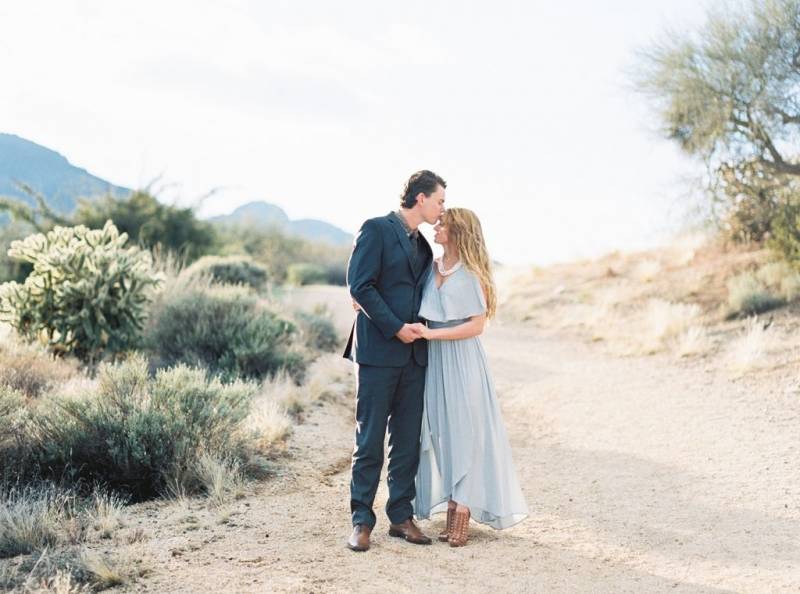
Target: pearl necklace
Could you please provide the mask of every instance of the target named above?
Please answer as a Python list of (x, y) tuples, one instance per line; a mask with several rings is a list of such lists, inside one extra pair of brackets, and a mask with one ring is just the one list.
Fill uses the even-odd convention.
[(451, 268), (446, 270), (444, 267), (444, 257), (435, 260), (438, 270), (439, 274), (443, 277), (448, 276), (452, 274), (458, 270), (462, 265), (460, 260), (455, 263)]

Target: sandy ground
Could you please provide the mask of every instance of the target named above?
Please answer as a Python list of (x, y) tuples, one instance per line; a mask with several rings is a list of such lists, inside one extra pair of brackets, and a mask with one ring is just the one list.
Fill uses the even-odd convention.
[[(348, 505), (349, 459), (352, 448), (352, 401), (316, 408), (296, 430), (286, 459), (277, 464), (275, 477), (241, 500), (221, 510), (209, 510), (201, 501), (184, 504), (148, 503), (131, 510), (134, 523), (144, 528), (153, 572), (127, 589), (131, 591), (179, 592), (800, 592), (800, 393), (794, 368), (785, 367), (736, 379), (705, 358), (680, 362), (664, 355), (619, 358), (566, 333), (506, 322), (495, 324), (484, 337), (518, 471), (532, 516), (507, 532), (474, 525), (469, 546), (458, 550), (437, 542), (428, 547), (412, 545), (387, 536), (385, 481), (376, 500), (378, 523), (369, 553), (353, 553), (343, 546), (350, 529)], [(443, 516), (420, 524), (432, 536), (441, 529)], [(342, 304), (342, 294), (333, 289), (319, 294), (332, 303)]]

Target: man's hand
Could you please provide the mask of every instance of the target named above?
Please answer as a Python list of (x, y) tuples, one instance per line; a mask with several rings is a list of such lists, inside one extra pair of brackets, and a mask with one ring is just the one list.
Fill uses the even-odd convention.
[(417, 328), (415, 324), (411, 324), (405, 323), (396, 335), (398, 339), (407, 344), (413, 343), (416, 340), (422, 337), (419, 328)]
[(352, 300), (352, 306), (355, 311), (358, 311), (362, 309), (358, 303), (357, 304), (356, 300), (351, 298)]

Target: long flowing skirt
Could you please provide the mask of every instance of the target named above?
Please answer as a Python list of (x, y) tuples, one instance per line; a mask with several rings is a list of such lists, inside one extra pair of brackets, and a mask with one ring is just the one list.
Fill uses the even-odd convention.
[[(420, 461), (416, 479), (415, 516), (428, 519), (432, 514), (446, 512), (449, 498), (469, 507), (473, 519), (497, 529), (507, 528), (523, 520), (528, 514), (528, 509), (518, 481), (507, 436), (499, 408), (493, 383), (488, 370), (486, 354), (478, 337), (460, 340), (432, 340), (429, 344), (420, 450)], [(431, 327), (445, 327), (447, 323), (431, 323)]]

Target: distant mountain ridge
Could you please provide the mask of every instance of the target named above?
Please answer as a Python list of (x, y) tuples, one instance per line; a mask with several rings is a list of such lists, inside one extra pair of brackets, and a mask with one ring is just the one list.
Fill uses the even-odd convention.
[(231, 214), (212, 217), (207, 220), (216, 223), (238, 225), (260, 228), (274, 227), (290, 235), (314, 241), (323, 241), (335, 245), (350, 245), (353, 241), (353, 235), (329, 223), (315, 219), (307, 219), (291, 220), (282, 208), (263, 201), (256, 201), (239, 206)]
[[(76, 209), (78, 197), (92, 198), (110, 193), (120, 199), (131, 193), (131, 189), (115, 185), (73, 165), (60, 153), (13, 134), (0, 133), (0, 196), (7, 196), (28, 204), (34, 204), (35, 200), (17, 186), (17, 181), (26, 184), (44, 197), (48, 205), (57, 213), (69, 215)], [(353, 239), (351, 234), (329, 223), (314, 219), (291, 220), (280, 207), (258, 200), (239, 207), (229, 214), (210, 218), (211, 222), (253, 225), (259, 227), (276, 227), (288, 234), (313, 241), (321, 241), (336, 245), (350, 245)], [(7, 222), (7, 214), (0, 212), (0, 224)]]
[(111, 183), (91, 174), (84, 169), (74, 166), (63, 156), (57, 152), (13, 134), (0, 133), (0, 195), (16, 198), (28, 204), (34, 204), (35, 200), (19, 188), (15, 182), (22, 182), (44, 196), (48, 205), (55, 211), (61, 214), (69, 214), (74, 210), (80, 197), (94, 197), (110, 193), (115, 196), (122, 197), (128, 195), (132, 190)]

